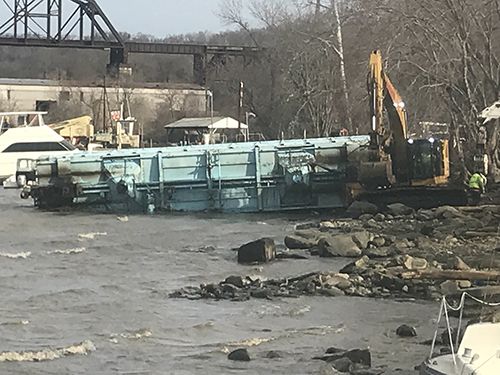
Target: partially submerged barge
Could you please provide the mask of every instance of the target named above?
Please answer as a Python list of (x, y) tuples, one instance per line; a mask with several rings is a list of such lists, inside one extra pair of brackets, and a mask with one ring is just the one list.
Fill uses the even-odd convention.
[(39, 159), (32, 168), (18, 171), (18, 175), (25, 175), (27, 182), (22, 193), (23, 198), (33, 197), (36, 207), (53, 207), (68, 204), (104, 204), (110, 206), (123, 206), (129, 209), (153, 212), (157, 210), (182, 211), (200, 211), (211, 210), (227, 212), (252, 212), (310, 208), (332, 208), (345, 207), (358, 180), (358, 160), (366, 159), (370, 140), (368, 136), (325, 138), (193, 146), (161, 148), (118, 150), (94, 153), (84, 152), (57, 158), (51, 157)]

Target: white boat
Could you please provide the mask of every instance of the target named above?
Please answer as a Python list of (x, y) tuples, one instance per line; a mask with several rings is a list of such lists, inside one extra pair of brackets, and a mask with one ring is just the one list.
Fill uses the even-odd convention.
[(0, 181), (2, 181), (16, 175), (18, 159), (34, 160), (42, 156), (60, 155), (76, 151), (75, 147), (68, 142), (61, 136), (44, 123), (43, 116), (47, 112), (0, 112)]
[[(500, 323), (477, 323), (469, 325), (465, 330), (464, 335), (458, 347), (458, 338), (454, 344), (452, 338), (451, 329), (449, 325), (448, 309), (461, 310), (464, 305), (464, 298), (469, 295), (464, 294), (459, 308), (454, 308), (448, 305), (444, 297), (443, 300), (438, 325), (443, 312), (446, 317), (449, 338), (452, 343), (450, 346), (451, 353), (445, 355), (433, 356), (434, 347), (437, 335), (437, 329), (435, 334), (431, 351), (431, 356), (420, 367), (420, 375), (500, 375)], [(460, 332), (461, 318), (460, 320), (457, 332)], [(495, 306), (500, 306), (500, 304), (489, 304)], [(483, 300), (479, 302), (486, 304)]]

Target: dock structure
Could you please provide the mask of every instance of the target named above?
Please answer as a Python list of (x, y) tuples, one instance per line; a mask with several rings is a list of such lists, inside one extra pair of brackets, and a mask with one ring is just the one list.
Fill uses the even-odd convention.
[(29, 171), (18, 170), (18, 174), (28, 175), (28, 182), (23, 193), (24, 198), (32, 197), (36, 206), (51, 207), (67, 204), (104, 204), (108, 207), (123, 207), (138, 211), (196, 211), (253, 212), (311, 208), (327, 208), (344, 207), (346, 203), (346, 187), (351, 179), (350, 168), (369, 143), (369, 137), (365, 136), (343, 137), (208, 145), (161, 148), (118, 150), (98, 153), (84, 152), (62, 157), (39, 159)]

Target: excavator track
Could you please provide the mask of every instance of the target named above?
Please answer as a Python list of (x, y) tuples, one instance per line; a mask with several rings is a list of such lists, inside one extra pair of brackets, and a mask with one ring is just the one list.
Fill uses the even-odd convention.
[(424, 209), (437, 207), (445, 205), (456, 206), (462, 206), (467, 205), (469, 201), (466, 189), (462, 189), (449, 187), (427, 187), (410, 187), (383, 189), (361, 193), (357, 198), (357, 200), (367, 201), (380, 206), (396, 203), (402, 203), (415, 209), (425, 208)]

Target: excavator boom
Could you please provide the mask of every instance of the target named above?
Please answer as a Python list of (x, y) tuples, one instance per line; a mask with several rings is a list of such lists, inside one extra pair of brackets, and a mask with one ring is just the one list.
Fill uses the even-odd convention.
[[(408, 129), (405, 105), (399, 93), (383, 69), (383, 64), (381, 52), (377, 50), (371, 53), (369, 62), (370, 72), (368, 79), (368, 85), (371, 103), (371, 108), (372, 130), (374, 134), (372, 139), (381, 150), (387, 153), (391, 156), (393, 164), (393, 172), (398, 182), (407, 182), (408, 178), (407, 147), (407, 135)], [(384, 126), (383, 115), (384, 107), (388, 115), (388, 127)]]

